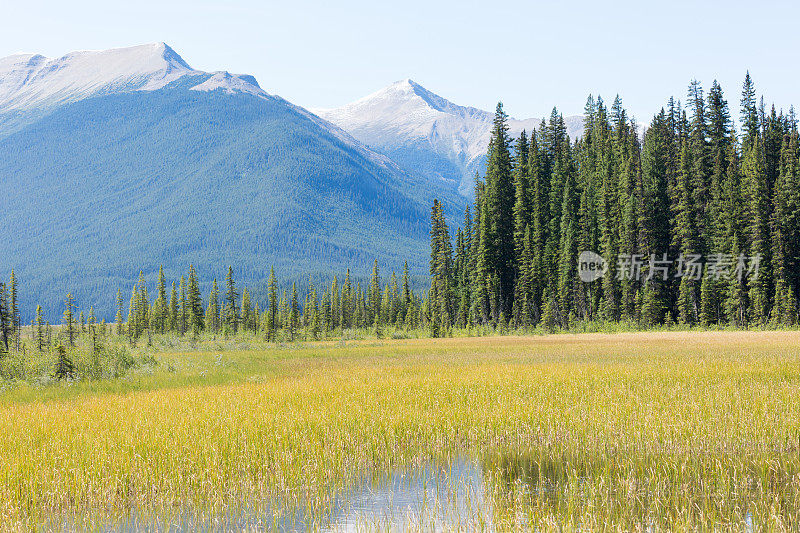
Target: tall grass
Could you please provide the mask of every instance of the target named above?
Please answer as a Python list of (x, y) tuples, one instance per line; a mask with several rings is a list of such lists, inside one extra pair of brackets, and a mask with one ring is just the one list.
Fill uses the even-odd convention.
[[(742, 529), (747, 522), (763, 529), (788, 530), (800, 527), (800, 336), (797, 332), (705, 333), (662, 333), (350, 342), (244, 351), (173, 352), (154, 355), (160, 369), (124, 390), (79, 390), (83, 385), (45, 385), (0, 394), (0, 518), (7, 530), (68, 522), (88, 528), (136, 514), (154, 517), (191, 510), (207, 517), (244, 513), (261, 516), (267, 528), (300, 509), (308, 510), (312, 528), (323, 528), (337, 499), (368, 477), (414, 467), (434, 458), (474, 457), (483, 471), (490, 523), (499, 530), (527, 527), (542, 529)], [(49, 401), (37, 401), (36, 392), (51, 391)]]

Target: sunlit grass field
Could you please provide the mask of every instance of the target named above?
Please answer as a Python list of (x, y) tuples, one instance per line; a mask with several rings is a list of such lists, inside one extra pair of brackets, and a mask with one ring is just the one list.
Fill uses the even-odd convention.
[[(253, 529), (395, 529), (512, 530), (795, 530), (800, 528), (800, 332), (666, 332), (332, 342), (282, 346), (206, 345), (193, 350), (155, 353), (152, 367), (116, 380), (12, 387), (0, 393), (0, 517), (3, 529)], [(396, 474), (435, 486), (438, 506), (401, 520), (367, 515), (360, 524), (339, 520), (365, 486), (377, 491)], [(435, 473), (467, 464), (468, 480), (439, 484)]]

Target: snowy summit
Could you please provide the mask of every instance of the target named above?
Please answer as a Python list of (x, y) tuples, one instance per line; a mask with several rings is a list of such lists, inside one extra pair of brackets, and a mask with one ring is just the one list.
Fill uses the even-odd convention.
[[(359, 100), (335, 109), (318, 109), (312, 111), (347, 131), (360, 141), (398, 161), (409, 170), (426, 174), (429, 178), (453, 182), (461, 194), (469, 194), (473, 186), (475, 173), (482, 172), (494, 117), (493, 113), (472, 107), (459, 106), (432, 92), (410, 79), (404, 79)], [(510, 134), (515, 137), (524, 129), (530, 131), (541, 123), (539, 118), (520, 120), (510, 118), (509, 123)], [(566, 118), (569, 134), (574, 137), (573, 119)], [(582, 128), (580, 119), (575, 125)]]
[(192, 69), (171, 47), (162, 42), (131, 47), (99, 51), (76, 51), (55, 59), (29, 54), (15, 55), (0, 59), (0, 114), (11, 111), (49, 108), (93, 96), (142, 90), (146, 91), (160, 89), (185, 76), (198, 76), (197, 90), (214, 90), (221, 89), (227, 92), (246, 92), (252, 94), (266, 95), (252, 77), (235, 75), (226, 72), (206, 73)]

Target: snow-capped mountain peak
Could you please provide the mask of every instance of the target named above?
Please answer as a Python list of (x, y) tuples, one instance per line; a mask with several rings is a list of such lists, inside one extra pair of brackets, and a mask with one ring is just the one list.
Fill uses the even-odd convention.
[(100, 51), (84, 51), (72, 52), (54, 60), (38, 55), (18, 55), (0, 59), (0, 109), (5, 110), (45, 105), (56, 105), (67, 101), (76, 100), (97, 94), (135, 90), (152, 90), (160, 88), (177, 79), (195, 71), (173, 50), (163, 42), (133, 47)]
[(174, 50), (164, 42), (160, 42), (130, 47), (98, 51), (76, 51), (54, 59), (32, 54), (21, 54), (0, 59), (0, 114), (12, 111), (40, 111), (93, 96), (143, 90), (148, 91), (160, 89), (185, 76), (205, 76), (197, 82), (196, 90), (223, 90), (227, 92), (244, 92), (252, 94), (266, 95), (252, 77), (235, 75), (224, 72), (209, 74), (195, 70)]
[(321, 109), (311, 110), (321, 116), (342, 126), (356, 127), (366, 119), (407, 126), (418, 134), (426, 136), (432, 121), (440, 120), (446, 116), (452, 116), (476, 119), (480, 121), (491, 120), (491, 115), (481, 110), (457, 105), (428, 90), (408, 77), (396, 82), (352, 103), (333, 109)]
[(417, 98), (422, 100), (433, 109), (440, 112), (445, 113), (466, 116), (480, 115), (482, 119), (485, 115), (491, 117), (487, 112), (473, 107), (466, 107), (458, 105), (430, 91), (421, 85), (408, 78), (397, 82), (390, 87), (394, 87), (396, 91), (409, 94), (409, 98)]
[[(493, 113), (472, 107), (458, 105), (434, 93), (411, 79), (404, 79), (356, 101), (338, 108), (313, 110), (320, 116), (336, 124), (362, 142), (387, 155), (410, 171), (420, 173), (432, 179), (450, 182), (463, 194), (470, 194), (476, 172), (482, 172), (494, 117)], [(529, 131), (539, 126), (540, 119), (518, 120), (511, 118), (509, 122), (509, 133), (514, 137), (524, 129)], [(569, 134), (574, 135), (572, 123), (579, 127), (581, 122), (567, 119)]]

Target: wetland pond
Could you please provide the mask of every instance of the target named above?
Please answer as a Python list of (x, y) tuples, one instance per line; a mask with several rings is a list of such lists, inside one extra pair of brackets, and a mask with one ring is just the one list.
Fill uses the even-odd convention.
[[(109, 532), (160, 531), (188, 532), (203, 531), (418, 531), (595, 530), (604, 525), (614, 524), (641, 531), (672, 529), (684, 520), (698, 521), (697, 513), (706, 518), (711, 529), (751, 532), (758, 529), (755, 518), (749, 509), (767, 494), (733, 492), (722, 496), (711, 494), (676, 494), (677, 488), (663, 485), (640, 486), (636, 483), (615, 484), (581, 475), (578, 468), (521, 455), (494, 455), (479, 457), (462, 455), (455, 458), (425, 461), (416, 466), (365, 477), (351, 488), (337, 492), (320, 505), (268, 505), (229, 507), (223, 512), (211, 513), (188, 509), (173, 509), (155, 514), (130, 513), (123, 518), (105, 519), (92, 525), (92, 529)], [(73, 521), (43, 523), (47, 530), (81, 530), (82, 526)], [(686, 504), (685, 515), (674, 508), (665, 514), (669, 502)], [(732, 500), (720, 506), (719, 498)]]

